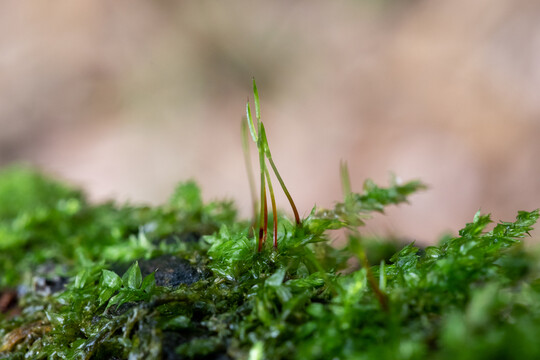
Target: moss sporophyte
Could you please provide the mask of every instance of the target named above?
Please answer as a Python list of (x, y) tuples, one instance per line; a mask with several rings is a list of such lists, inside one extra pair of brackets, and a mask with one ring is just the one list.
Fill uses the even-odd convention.
[[(233, 203), (225, 201), (203, 202), (199, 188), (192, 180), (178, 185), (168, 202), (158, 207), (89, 203), (81, 191), (72, 189), (26, 167), (14, 166), (0, 170), (0, 359), (366, 359), (540, 359), (540, 250), (533, 246), (525, 248), (522, 243), (538, 219), (540, 211), (519, 211), (515, 221), (498, 223), (490, 230), (491, 216), (479, 213), (454, 236), (445, 236), (434, 246), (420, 247), (393, 239), (368, 238), (358, 230), (373, 212), (383, 213), (387, 206), (405, 203), (410, 195), (426, 187), (419, 181), (401, 182), (394, 179), (384, 188), (367, 179), (360, 193), (353, 192), (346, 163), (340, 164), (344, 198), (331, 209), (315, 208), (302, 220), (272, 158), (260, 112), (259, 94), (253, 80), (254, 118), (248, 101), (242, 127), (247, 169), (250, 173), (248, 131), (258, 150), (260, 173), (260, 195), (250, 174), (250, 190), (253, 198), (253, 221), (238, 220)], [(288, 198), (294, 215), (291, 219), (277, 211), (271, 171)], [(345, 228), (347, 243), (340, 247), (330, 245), (330, 231)], [(266, 243), (269, 224), (273, 230), (273, 245)]]
[[(266, 161), (268, 161), (286, 196), (292, 208), (297, 226), (301, 226), (302, 224), (295, 204), (272, 158), (265, 130), (264, 124), (261, 120), (259, 95), (255, 80), (253, 78), (253, 92), (257, 125), (257, 131), (251, 112), (249, 98), (246, 104), (246, 119), (243, 125), (244, 151), (246, 155), (246, 160), (251, 189), (252, 198), (254, 209), (254, 224), (259, 224), (257, 252), (261, 252), (267, 236), (268, 220), (268, 210), (266, 189), (267, 185), (271, 199), (274, 228), (273, 233), (274, 240), (273, 245), (277, 251), (278, 245), (278, 221), (275, 197), (271, 180)], [(259, 155), (260, 177), (260, 210), (257, 223), (256, 203), (253, 177), (249, 160), (249, 148), (247, 138), (246, 121), (250, 131), (251, 136), (257, 147)]]

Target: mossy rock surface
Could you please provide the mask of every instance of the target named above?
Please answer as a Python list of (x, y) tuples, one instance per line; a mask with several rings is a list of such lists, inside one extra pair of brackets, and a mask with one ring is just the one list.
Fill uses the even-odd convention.
[[(231, 202), (202, 203), (199, 189), (192, 181), (178, 185), (169, 202), (157, 207), (88, 203), (83, 193), (21, 166), (0, 171), (0, 359), (373, 359), (540, 359), (540, 256), (534, 247), (525, 248), (522, 243), (538, 218), (538, 211), (519, 212), (515, 221), (498, 223), (490, 228), (490, 217), (479, 213), (454, 236), (444, 237), (437, 245), (419, 249), (416, 245), (362, 237), (355, 227), (367, 220), (370, 212), (380, 212), (388, 206), (405, 202), (408, 196), (423, 187), (418, 181), (381, 187), (367, 181), (362, 193), (350, 193), (332, 209), (315, 209), (300, 223), (279, 214), (277, 250), (269, 239), (259, 253), (251, 222), (238, 220)], [(339, 249), (330, 245), (331, 229), (346, 228), (348, 243)]]

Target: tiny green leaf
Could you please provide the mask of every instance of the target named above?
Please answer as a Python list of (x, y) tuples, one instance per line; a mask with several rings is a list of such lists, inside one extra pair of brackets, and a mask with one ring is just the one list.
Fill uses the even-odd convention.
[(152, 272), (152, 273), (148, 275), (144, 278), (142, 282), (141, 289), (145, 291), (145, 292), (149, 294), (153, 292), (156, 286), (155, 281), (155, 272)]
[(279, 287), (283, 282), (285, 275), (286, 272), (284, 268), (282, 268), (278, 270), (265, 281), (265, 285), (267, 286), (274, 287)]
[(86, 269), (84, 269), (76, 275), (74, 285), (75, 288), (79, 288), (80, 289), (84, 288), (87, 284), (91, 276), (91, 272)]
[(105, 288), (102, 288), (99, 294), (99, 304), (100, 306), (107, 302), (115, 292), (117, 289), (107, 287), (103, 287)]
[(102, 270), (102, 276), (100, 280), (100, 286), (102, 287), (106, 287), (118, 289), (122, 286), (122, 281), (120, 277), (114, 272), (109, 270)]
[(142, 281), (142, 277), (140, 269), (138, 265), (137, 261), (132, 265), (130, 267), (122, 277), (122, 283), (124, 287), (132, 289), (139, 289), (141, 285)]

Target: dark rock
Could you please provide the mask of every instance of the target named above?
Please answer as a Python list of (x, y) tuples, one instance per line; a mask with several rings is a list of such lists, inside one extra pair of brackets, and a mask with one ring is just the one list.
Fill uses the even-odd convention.
[(155, 271), (155, 275), (156, 285), (163, 286), (174, 287), (183, 284), (189, 285), (201, 279), (201, 274), (195, 267), (191, 265), (189, 261), (177, 257), (172, 255), (164, 255), (162, 256), (148, 260), (140, 260), (139, 265), (143, 277)]

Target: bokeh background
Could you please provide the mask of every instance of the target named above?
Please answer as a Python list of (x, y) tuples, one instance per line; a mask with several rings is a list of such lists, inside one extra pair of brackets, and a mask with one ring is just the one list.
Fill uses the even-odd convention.
[[(387, 217), (375, 217), (368, 231), (431, 243), (447, 230), (454, 233), (479, 209), (492, 213), (495, 220), (512, 220), (517, 210), (531, 210), (540, 206), (540, 2), (533, 0), (464, 0), (442, 1), (417, 0), (269, 1), (77, 0), (33, 1), (5, 0), (0, 3), (0, 166), (23, 161), (85, 189), (93, 200), (115, 199), (120, 202), (163, 203), (178, 181), (193, 178), (201, 185), (205, 198), (234, 198), (243, 216), (249, 216), (250, 201), (241, 148), (240, 123), (253, 76), (257, 78), (262, 104), (262, 112), (274, 158), (302, 214), (307, 215), (314, 204), (327, 208), (340, 198), (339, 160), (348, 161), (354, 189), (359, 190), (367, 177), (385, 185), (392, 172), (406, 180), (420, 177), (431, 189), (411, 198), (411, 204), (390, 210)], [(281, 196), (279, 205), (286, 210), (286, 200)]]

